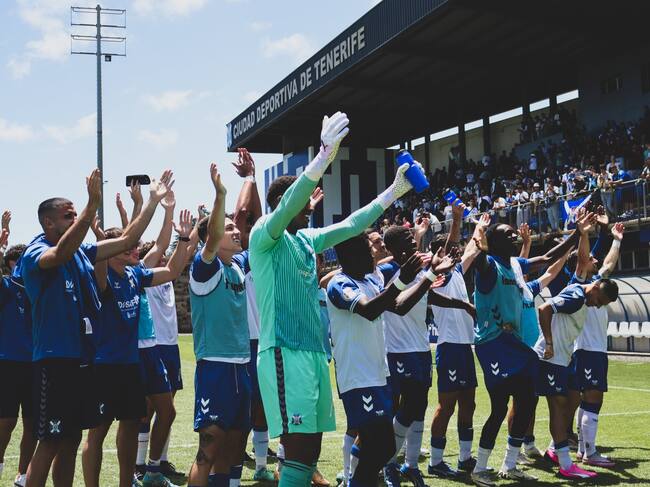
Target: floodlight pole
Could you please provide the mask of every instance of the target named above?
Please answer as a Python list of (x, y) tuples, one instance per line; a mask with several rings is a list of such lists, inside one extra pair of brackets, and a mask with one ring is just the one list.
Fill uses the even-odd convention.
[(96, 23), (97, 29), (96, 42), (97, 88), (97, 167), (100, 172), (100, 176), (102, 179), (102, 190), (98, 215), (102, 230), (104, 227), (104, 210), (103, 171), (103, 141), (102, 118), (102, 102), (101, 53), (101, 7), (98, 3), (96, 7), (97, 12)]
[[(87, 54), (96, 56), (96, 71), (97, 135), (97, 168), (101, 174), (103, 188), (103, 127), (102, 104), (102, 55), (106, 61), (111, 61), (112, 56), (126, 56), (125, 37), (121, 36), (102, 36), (101, 28), (105, 27), (117, 29), (126, 29), (126, 10), (120, 9), (103, 8), (98, 3), (95, 8), (87, 7), (71, 7), (71, 25), (87, 28), (96, 27), (96, 32), (94, 36), (89, 35), (71, 34), (72, 41), (95, 41), (95, 51), (71, 50), (71, 54)], [(124, 43), (124, 52), (102, 52), (102, 42)], [(96, 23), (73, 22), (72, 17), (76, 14), (90, 14), (96, 12)], [(102, 24), (102, 13), (106, 15), (124, 16), (124, 24), (114, 23)], [(104, 227), (104, 197), (103, 190), (98, 211), (101, 227)]]

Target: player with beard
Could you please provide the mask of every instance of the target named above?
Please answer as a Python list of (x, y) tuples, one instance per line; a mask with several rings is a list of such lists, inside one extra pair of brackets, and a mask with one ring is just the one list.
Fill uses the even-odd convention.
[(521, 329), (521, 321), (524, 302), (532, 300), (532, 295), (525, 283), (523, 276), (563, 255), (576, 241), (577, 233), (542, 256), (529, 259), (517, 258), (517, 233), (510, 225), (494, 224), (487, 229), (483, 252), (475, 259), (476, 279), (475, 301), (477, 316), (477, 324), (475, 330), (475, 351), (484, 373), (484, 379), (490, 396), (491, 412), (482, 430), (475, 468), (472, 473), (472, 480), (479, 486), (495, 486), (487, 466), (498, 432), (506, 416), (508, 401), (512, 396), (515, 411), (508, 440), (506, 456), (499, 473), (500, 477), (524, 480), (532, 477), (516, 468), (516, 460), (535, 407), (535, 395), (534, 380), (538, 363), (537, 355), (513, 333)]
[(134, 247), (149, 223), (159, 202), (165, 195), (172, 176), (171, 171), (165, 171), (159, 181), (152, 181), (149, 200), (142, 212), (131, 224), (121, 237), (92, 244), (81, 244), (94, 219), (101, 197), (101, 174), (96, 169), (87, 180), (89, 199), (87, 205), (78, 217), (72, 202), (64, 198), (51, 198), (39, 204), (38, 217), (44, 233), (33, 239), (19, 260), (16, 271), (23, 279), (32, 310), (34, 386), (34, 393), (39, 401), (39, 413), (35, 420), (35, 429), (39, 442), (28, 469), (26, 486), (44, 486), (54, 459), (53, 478), (57, 486), (72, 485), (77, 451), (83, 429), (91, 428), (99, 425), (99, 409), (95, 388), (93, 327), (97, 325), (100, 303), (93, 268), (94, 262), (108, 259)]

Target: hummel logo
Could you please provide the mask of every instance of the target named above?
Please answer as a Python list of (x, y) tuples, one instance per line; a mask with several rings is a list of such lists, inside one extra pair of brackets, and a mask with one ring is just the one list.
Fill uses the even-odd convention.
[(65, 282), (65, 286), (66, 290), (73, 290), (74, 288), (74, 282), (71, 280), (66, 280)]
[(218, 415), (209, 415), (210, 420), (212, 421), (216, 421), (218, 419)]
[(592, 369), (584, 369), (585, 378), (588, 380), (592, 379), (591, 378), (591, 375)]
[(496, 376), (498, 375), (500, 371), (498, 362), (494, 363), (490, 363), (492, 374)]
[(399, 374), (403, 374), (405, 370), (404, 368), (404, 364), (401, 362), (397, 361), (396, 363), (397, 367), (397, 371)]
[(449, 379), (451, 382), (455, 382), (457, 379), (456, 374), (456, 370), (449, 370), (448, 373)]
[(203, 414), (207, 414), (209, 411), (209, 407), (210, 399), (206, 399), (202, 398), (200, 400), (200, 409)]
[(554, 386), (555, 384), (554, 375), (548, 374), (547, 376), (549, 383), (550, 386)]
[(61, 432), (61, 420), (52, 420), (48, 423), (50, 424), (50, 433), (53, 434), (60, 434)]
[(366, 412), (371, 412), (374, 408), (372, 395), (368, 396), (367, 397), (362, 395), (363, 407)]
[(104, 403), (100, 403), (99, 408), (99, 412), (102, 416), (104, 413), (105, 404)]

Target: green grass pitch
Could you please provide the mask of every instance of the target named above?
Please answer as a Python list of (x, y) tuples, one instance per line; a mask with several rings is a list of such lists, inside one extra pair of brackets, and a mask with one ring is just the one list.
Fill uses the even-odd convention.
[[(650, 485), (650, 362), (632, 358), (622, 359), (610, 358), (609, 381), (610, 391), (606, 394), (604, 406), (601, 413), (599, 433), (599, 450), (618, 461), (615, 470), (594, 469), (600, 473), (593, 485)], [(188, 470), (196, 451), (198, 439), (192, 429), (193, 417), (193, 383), (194, 361), (191, 336), (181, 336), (180, 342), (184, 382), (186, 388), (176, 395), (177, 416), (173, 429), (169, 452), (170, 459), (180, 469)], [(341, 469), (341, 445), (345, 427), (345, 416), (341, 402), (336, 399), (337, 432), (324, 434), (321, 458), (319, 464), (320, 471), (334, 484), (337, 472)], [(107, 487), (117, 485), (117, 460), (114, 441), (115, 433), (114, 427), (106, 439), (101, 480), (101, 485)], [(15, 431), (5, 456), (5, 469), (0, 485), (10, 485), (16, 472), (18, 459), (18, 447), (21, 431), (19, 426)], [(474, 419), (475, 437), (474, 452), (482, 425), (488, 414), (488, 398), (480, 376), (477, 393), (477, 407)], [(568, 485), (574, 483), (558, 478), (547, 464), (542, 461), (531, 467), (526, 467), (528, 472), (539, 477), (540, 482), (535, 485)], [(548, 411), (545, 401), (540, 401), (537, 413), (536, 437), (539, 448), (547, 447), (550, 437), (548, 431)], [(454, 418), (451, 418), (445, 459), (455, 467), (458, 447)], [(498, 468), (503, 457), (506, 431), (502, 428), (489, 465)], [(427, 459), (422, 459), (420, 466), (424, 473), (426, 483), (431, 486), (449, 485), (453, 482), (431, 478), (426, 473)], [(424, 426), (428, 429), (436, 399), (435, 378), (429, 397), (429, 406)], [(80, 457), (78, 457), (74, 486), (83, 486)], [(253, 471), (245, 467), (242, 480), (243, 485), (255, 485), (252, 479)], [(471, 484), (468, 474), (459, 479), (458, 484)], [(428, 449), (428, 434), (425, 430), (423, 446)], [(271, 446), (275, 449), (278, 443), (272, 439)], [(513, 482), (499, 481), (504, 485)], [(480, 374), (478, 363), (476, 371)], [(404, 485), (410, 485), (404, 480)]]

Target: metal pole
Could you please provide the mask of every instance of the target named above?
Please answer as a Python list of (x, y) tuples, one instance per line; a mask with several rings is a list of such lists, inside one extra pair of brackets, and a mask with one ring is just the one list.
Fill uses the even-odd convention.
[(97, 167), (100, 172), (100, 176), (102, 179), (102, 192), (99, 209), (99, 216), (101, 228), (104, 229), (104, 205), (103, 182), (103, 144), (102, 121), (102, 89), (101, 66), (101, 7), (98, 3), (96, 7), (97, 13), (97, 30), (96, 51), (97, 73)]

